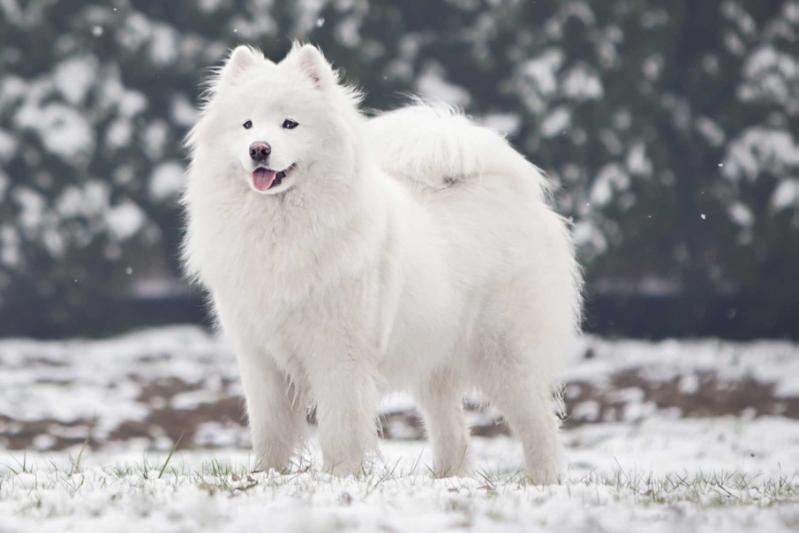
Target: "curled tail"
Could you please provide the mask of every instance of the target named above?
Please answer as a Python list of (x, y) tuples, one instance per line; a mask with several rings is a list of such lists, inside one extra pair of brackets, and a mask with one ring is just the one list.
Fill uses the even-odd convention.
[(379, 115), (368, 122), (368, 140), (382, 168), (394, 177), (405, 180), (426, 189), (440, 190), (455, 186), (461, 183), (496, 175), (525, 180), (526, 188), (532, 187), (539, 199), (543, 199), (548, 189), (546, 180), (542, 172), (519, 153), (500, 135), (475, 123), (462, 114), (449, 107), (417, 104)]

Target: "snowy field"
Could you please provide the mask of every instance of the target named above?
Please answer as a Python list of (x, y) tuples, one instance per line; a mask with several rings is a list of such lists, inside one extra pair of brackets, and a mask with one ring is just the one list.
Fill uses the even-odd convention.
[(339, 480), (320, 473), (318, 451), (312, 443), (286, 474), (252, 472), (233, 356), (221, 340), (194, 327), (169, 327), (104, 340), (48, 342), (0, 340), (0, 533), (31, 531), (467, 531), (797, 531), (799, 517), (799, 345), (783, 342), (726, 343), (713, 340), (648, 342), (584, 338), (566, 385), (568, 416), (564, 423), (567, 469), (563, 484), (545, 488), (529, 486), (521, 474), (522, 452), (493, 411), (472, 398), (466, 403), (474, 436), (474, 474), (467, 478), (436, 480), (429, 475), (430, 452), (409, 399), (400, 395), (387, 399), (382, 409), (384, 432), (380, 453), (361, 478)]

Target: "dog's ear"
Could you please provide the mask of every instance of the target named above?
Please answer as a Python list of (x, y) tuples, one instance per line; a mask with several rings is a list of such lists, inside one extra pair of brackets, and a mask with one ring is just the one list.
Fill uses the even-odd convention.
[(218, 81), (220, 85), (229, 86), (234, 85), (251, 69), (268, 62), (260, 51), (248, 46), (241, 45), (237, 47), (231, 52), (229, 57), (225, 64), (221, 69), (219, 74)]
[(301, 45), (295, 43), (293, 48), (287, 59), (295, 64), (313, 83), (317, 88), (324, 89), (328, 88), (336, 84), (337, 77), (332, 67), (327, 61), (320, 50), (314, 46), (309, 44)]

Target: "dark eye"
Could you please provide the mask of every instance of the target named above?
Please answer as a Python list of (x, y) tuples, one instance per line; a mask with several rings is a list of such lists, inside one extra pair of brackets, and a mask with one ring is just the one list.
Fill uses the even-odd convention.
[(299, 124), (295, 121), (291, 119), (285, 119), (282, 124), (283, 129), (292, 129), (296, 128)]
[(250, 129), (252, 126), (253, 125), (251, 120), (248, 120), (242, 124), (245, 129)]

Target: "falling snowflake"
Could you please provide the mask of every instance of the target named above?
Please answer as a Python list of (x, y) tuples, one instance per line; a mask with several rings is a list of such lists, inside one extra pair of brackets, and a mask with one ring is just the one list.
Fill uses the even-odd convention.
[(700, 216), (700, 217), (702, 220), (706, 220), (706, 218), (707, 218), (705, 213), (701, 213)]
[(323, 17), (319, 17), (316, 21), (316, 26), (317, 28), (321, 28), (325, 24), (325, 20)]
[(96, 25), (92, 27), (92, 32), (93, 36), (97, 37), (101, 37), (102, 36), (104, 32), (104, 28), (102, 26)]

